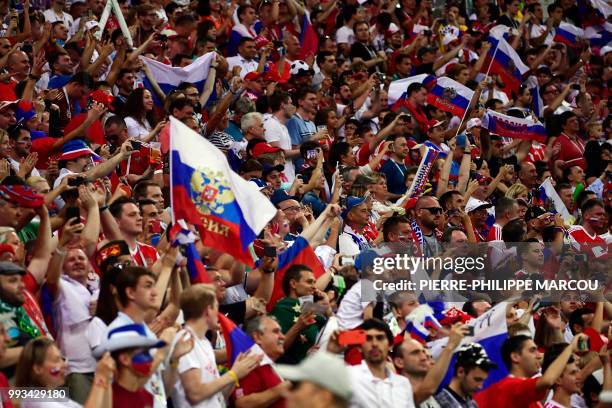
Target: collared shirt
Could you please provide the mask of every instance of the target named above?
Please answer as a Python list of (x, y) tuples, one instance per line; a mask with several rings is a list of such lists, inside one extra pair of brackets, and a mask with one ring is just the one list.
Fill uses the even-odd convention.
[(385, 379), (375, 378), (364, 360), (360, 365), (348, 367), (354, 394), (350, 404), (350, 408), (385, 408), (389, 407), (398, 408), (410, 408), (415, 407), (412, 385), (407, 378), (391, 372), (387, 368), (387, 376)]
[(240, 72), (240, 76), (243, 80), (248, 73), (253, 72), (257, 70), (259, 64), (257, 60), (251, 59), (253, 60), (248, 60), (243, 57), (239, 54), (232, 57), (228, 57), (227, 60), (229, 66), (227, 70), (232, 71), (233, 67), (238, 66), (242, 68)]
[(349, 225), (345, 225), (342, 233), (339, 238), (339, 252), (345, 255), (350, 256), (356, 255), (363, 250), (368, 248), (369, 246), (368, 242), (364, 235), (352, 229)]

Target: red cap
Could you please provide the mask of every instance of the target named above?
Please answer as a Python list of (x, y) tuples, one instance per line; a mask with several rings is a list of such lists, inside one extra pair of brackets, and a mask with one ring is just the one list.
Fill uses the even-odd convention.
[(249, 72), (244, 78), (244, 80), (251, 81), (252, 81), (256, 80), (260, 78), (260, 74), (256, 72)]
[(261, 155), (269, 153), (275, 153), (282, 150), (281, 148), (275, 147), (267, 143), (257, 143), (253, 148), (251, 152), (253, 157), (256, 158), (260, 156)]
[(89, 95), (89, 96), (92, 100), (96, 102), (101, 103), (108, 109), (112, 111), (112, 103), (114, 98), (113, 95), (107, 93), (103, 91), (98, 89), (99, 90), (92, 91)]

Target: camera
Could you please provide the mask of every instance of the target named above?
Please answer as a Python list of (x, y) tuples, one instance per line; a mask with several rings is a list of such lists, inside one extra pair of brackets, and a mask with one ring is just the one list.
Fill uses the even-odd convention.
[(130, 142), (133, 150), (140, 150), (142, 143), (141, 141), (135, 140), (131, 140)]

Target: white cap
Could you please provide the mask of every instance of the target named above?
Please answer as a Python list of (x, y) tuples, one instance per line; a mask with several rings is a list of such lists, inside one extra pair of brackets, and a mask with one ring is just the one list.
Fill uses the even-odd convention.
[(603, 56), (610, 52), (612, 52), (612, 46), (608, 45), (606, 45), (600, 49), (600, 56)]
[(470, 197), (466, 205), (465, 210), (466, 214), (476, 210), (481, 209), (485, 209), (489, 208), (493, 206), (493, 204), (483, 201), (480, 200), (473, 197)]
[(347, 401), (351, 399), (353, 392), (352, 386), (349, 377), (349, 372), (343, 360), (325, 351), (319, 351), (307, 358), (298, 365), (280, 365), (276, 367), (276, 370), (281, 377), (290, 381), (308, 381), (328, 390), (335, 395)]
[(475, 127), (482, 127), (482, 122), (480, 118), (472, 118), (467, 122), (466, 129), (469, 130)]

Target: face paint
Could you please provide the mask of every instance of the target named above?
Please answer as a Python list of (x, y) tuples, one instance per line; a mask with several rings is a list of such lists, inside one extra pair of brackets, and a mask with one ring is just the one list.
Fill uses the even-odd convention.
[(148, 376), (150, 374), (152, 366), (153, 358), (149, 352), (150, 351), (146, 351), (136, 354), (132, 358), (132, 367), (135, 371), (144, 376)]

